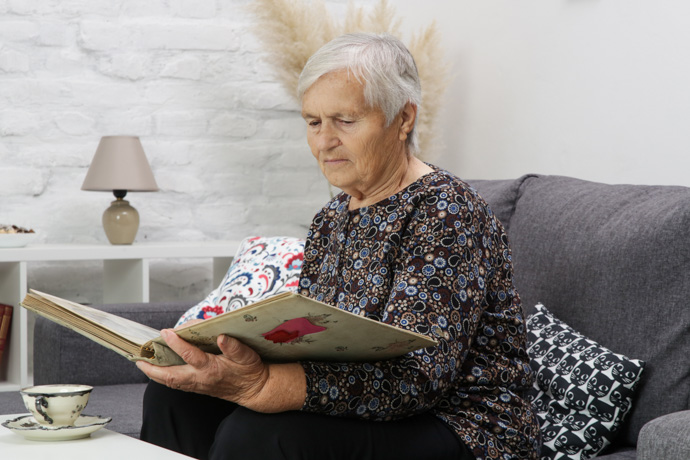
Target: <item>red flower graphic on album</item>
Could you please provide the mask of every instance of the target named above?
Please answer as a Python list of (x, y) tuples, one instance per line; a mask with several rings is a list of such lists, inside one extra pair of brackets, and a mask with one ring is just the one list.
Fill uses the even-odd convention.
[(265, 339), (273, 342), (274, 343), (289, 343), (305, 335), (317, 333), (327, 329), (325, 327), (314, 325), (307, 318), (301, 317), (286, 321), (270, 331), (262, 334)]
[(266, 339), (271, 341), (274, 343), (288, 343), (294, 340), (299, 337), (299, 333), (296, 331), (289, 331), (278, 329), (268, 333), (262, 334)]

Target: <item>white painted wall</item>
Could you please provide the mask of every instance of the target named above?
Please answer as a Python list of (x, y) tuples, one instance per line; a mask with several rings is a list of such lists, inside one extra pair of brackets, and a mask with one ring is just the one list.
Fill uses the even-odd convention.
[(436, 19), (456, 75), (449, 89), (445, 114), (441, 121), (447, 153), (438, 162), (465, 178), (511, 178), (530, 172), (567, 175), (610, 183), (630, 183), (690, 185), (690, 3), (684, 0), (465, 0), (441, 1), (395, 0), (395, 4), (407, 27), (417, 29)]
[[(251, 18), (243, 8), (249, 0), (0, 0), (0, 222), (36, 228), (45, 243), (107, 243), (99, 219), (112, 197), (107, 194), (79, 190), (101, 135), (139, 134), (162, 191), (155, 193), (131, 193), (128, 199), (140, 210), (142, 224), (136, 241), (234, 239), (253, 234), (302, 236), (314, 212), (328, 199), (328, 189), (308, 151), (304, 137), (304, 127), (295, 104), (274, 79), (249, 28)], [(449, 89), (445, 111), (439, 122), (446, 151), (435, 161), (466, 178), (512, 178), (528, 172), (569, 175), (599, 181), (688, 185), (690, 130), (690, 3), (680, 0), (460, 0), (447, 1), (391, 0), (408, 31), (437, 20), (455, 77)], [(99, 302), (100, 266), (43, 264), (30, 269), (30, 286), (82, 301)], [(210, 267), (181, 261), (172, 264), (152, 261), (152, 299), (198, 299), (210, 291)], [(344, 12), (346, 0), (330, 0), (331, 11)], [(375, 0), (357, 0), (358, 4), (372, 5)]]
[[(43, 243), (107, 243), (100, 217), (113, 198), (112, 194), (79, 190), (101, 135), (127, 134), (140, 136), (161, 191), (154, 193), (130, 193), (128, 198), (142, 216), (137, 242), (221, 239), (239, 239), (252, 234), (303, 236), (314, 213), (329, 199), (329, 190), (304, 141), (305, 128), (296, 104), (275, 80), (250, 29), (252, 18), (245, 9), (246, 1), (220, 0), (0, 0), (0, 223), (36, 228)], [(29, 286), (82, 301), (100, 302), (101, 264), (72, 263), (65, 266), (31, 264)], [(151, 298), (155, 300), (202, 297), (210, 291), (211, 265), (178, 261), (174, 264), (152, 260)]]

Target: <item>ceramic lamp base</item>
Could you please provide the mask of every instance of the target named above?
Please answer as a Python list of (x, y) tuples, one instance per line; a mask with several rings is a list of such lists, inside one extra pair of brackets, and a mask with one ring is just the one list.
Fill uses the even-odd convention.
[(107, 237), (111, 244), (118, 245), (125, 245), (132, 244), (138, 231), (139, 223), (139, 215), (136, 209), (129, 205), (129, 201), (119, 198), (111, 202), (111, 206), (104, 212), (102, 219), (103, 226)]

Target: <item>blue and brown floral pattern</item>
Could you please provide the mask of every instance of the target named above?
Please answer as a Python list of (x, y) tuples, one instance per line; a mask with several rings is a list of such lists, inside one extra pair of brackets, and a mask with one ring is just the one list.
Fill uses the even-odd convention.
[(308, 234), (299, 289), (301, 293), (354, 313), (432, 337), (439, 342), (439, 346), (420, 350), (395, 359), (371, 363), (303, 363), (307, 377), (308, 395), (302, 410), (385, 421), (429, 411), (447, 423), (461, 438), (478, 459), (537, 458), (540, 437), (538, 421), (530, 403), (522, 395), (532, 386), (532, 375), (526, 351), (526, 334), (519, 297), (513, 286), (511, 254), (504, 229), (483, 200), (466, 184), (445, 171), (438, 170), (423, 177), (397, 194), (374, 205), (349, 211), (349, 195), (339, 194), (316, 215)]

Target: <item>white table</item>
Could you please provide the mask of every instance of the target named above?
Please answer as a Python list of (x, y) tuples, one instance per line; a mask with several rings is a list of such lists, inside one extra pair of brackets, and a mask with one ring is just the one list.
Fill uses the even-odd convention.
[(0, 248), (0, 302), (15, 306), (8, 349), (6, 348), (0, 372), (0, 391), (16, 391), (20, 388), (31, 385), (33, 380), (31, 348), (32, 332), (29, 328), (28, 312), (18, 306), (28, 291), (28, 276), (27, 263), (50, 261), (103, 261), (103, 303), (132, 303), (149, 301), (149, 260), (172, 258), (208, 258), (213, 260), (213, 286), (218, 285), (227, 271), (241, 241), (207, 241), (202, 242), (181, 242), (135, 243), (131, 245), (91, 244), (31, 245), (21, 248)]
[[(191, 458), (107, 429), (103, 428), (82, 439), (69, 441), (30, 441), (6, 428), (0, 425), (0, 457), (4, 460), (49, 459), (60, 460), (64, 459), (73, 460), (116, 460), (129, 459), (182, 460)], [(23, 414), (15, 414), (13, 415), (0, 415), (0, 423), (17, 417)]]

